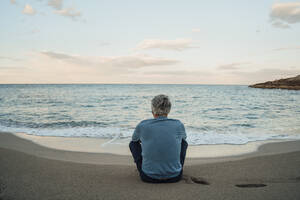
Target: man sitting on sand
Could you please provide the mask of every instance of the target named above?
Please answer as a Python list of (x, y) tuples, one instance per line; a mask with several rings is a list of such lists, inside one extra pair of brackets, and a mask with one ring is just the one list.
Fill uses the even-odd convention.
[(151, 102), (152, 113), (155, 118), (141, 121), (136, 127), (132, 137), (132, 140), (129, 145), (133, 157), (142, 180), (146, 182), (157, 183), (169, 183), (181, 180), (186, 152), (188, 145), (186, 141), (186, 135), (184, 125), (179, 120), (167, 118), (171, 108), (171, 103), (167, 95), (158, 95), (153, 98)]

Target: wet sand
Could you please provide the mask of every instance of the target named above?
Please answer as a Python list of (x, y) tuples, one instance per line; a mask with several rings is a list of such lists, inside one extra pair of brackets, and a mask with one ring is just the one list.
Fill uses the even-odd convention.
[[(13, 134), (19, 137), (28, 140), (37, 144), (48, 148), (69, 151), (81, 152), (98, 153), (108, 153), (120, 155), (125, 155), (129, 156), (131, 155), (130, 151), (128, 147), (130, 140), (129, 138), (119, 139), (108, 139), (85, 137), (68, 137), (46, 136), (40, 136), (32, 135), (24, 133), (15, 133)], [(258, 147), (263, 144), (270, 143), (279, 142), (279, 140), (270, 140), (266, 141), (261, 141), (249, 142), (246, 144), (226, 144), (204, 145), (189, 145), (189, 148), (187, 150), (187, 158), (206, 158), (219, 157), (238, 156), (242, 154), (248, 154), (257, 151)], [(18, 149), (21, 151), (23, 149)]]
[[(117, 155), (101, 153), (72, 152), (47, 148), (15, 136), (9, 133), (0, 133), (0, 200), (11, 199), (257, 199), (300, 199), (300, 141), (295, 141), (265, 144), (259, 148), (257, 152), (232, 157), (210, 158), (188, 158), (184, 171), (184, 179), (178, 183), (168, 184), (150, 184), (141, 182), (139, 178), (131, 157), (123, 155)], [(209, 183), (207, 185), (203, 184), (202, 178)]]

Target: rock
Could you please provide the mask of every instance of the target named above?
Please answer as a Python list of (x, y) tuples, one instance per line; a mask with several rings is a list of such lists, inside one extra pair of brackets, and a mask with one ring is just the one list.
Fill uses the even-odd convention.
[(260, 83), (252, 85), (251, 85), (248, 87), (255, 88), (273, 89), (281, 89), (296, 90), (300, 90), (300, 75), (298, 75), (298, 76), (290, 78), (285, 79), (281, 79), (273, 81), (269, 81), (264, 83)]

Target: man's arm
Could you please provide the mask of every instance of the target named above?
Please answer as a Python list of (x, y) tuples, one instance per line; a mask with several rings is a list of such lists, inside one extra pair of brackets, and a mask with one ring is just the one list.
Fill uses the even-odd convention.
[(184, 123), (181, 123), (180, 132), (181, 137), (182, 135), (182, 139), (186, 140), (187, 137), (184, 125), (182, 124)]
[(132, 136), (132, 141), (139, 141), (140, 139), (140, 130), (139, 123), (136, 127)]

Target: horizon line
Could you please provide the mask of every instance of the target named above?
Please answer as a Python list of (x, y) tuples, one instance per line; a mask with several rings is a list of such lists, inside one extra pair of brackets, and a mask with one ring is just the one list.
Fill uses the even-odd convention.
[(0, 85), (220, 85), (237, 86), (247, 86), (252, 84), (214, 84), (196, 83), (0, 83)]

